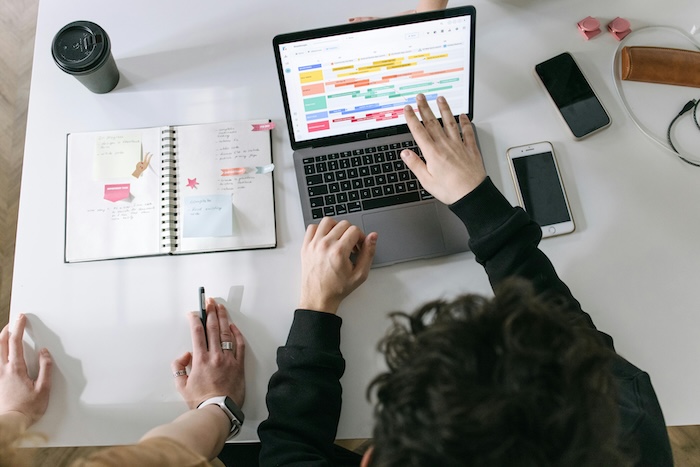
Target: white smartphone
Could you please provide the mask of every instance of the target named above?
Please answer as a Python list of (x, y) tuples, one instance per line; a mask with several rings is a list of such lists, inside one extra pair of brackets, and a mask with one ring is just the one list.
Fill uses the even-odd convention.
[(569, 233), (575, 231), (575, 225), (552, 145), (548, 142), (541, 142), (528, 145), (513, 147), (507, 150), (507, 156), (519, 203), (535, 222), (541, 226), (543, 237), (549, 237)]

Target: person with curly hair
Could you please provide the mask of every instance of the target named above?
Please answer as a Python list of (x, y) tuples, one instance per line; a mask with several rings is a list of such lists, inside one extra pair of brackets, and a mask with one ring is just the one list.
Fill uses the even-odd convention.
[(366, 280), (378, 239), (376, 233), (365, 234), (358, 227), (328, 218), (308, 227), (302, 248), (302, 290), (286, 345), (277, 350), (278, 369), (270, 379), (267, 397), (269, 416), (259, 427), (261, 465), (355, 465), (383, 467), (440, 466), (587, 466), (616, 465), (673, 466), (672, 454), (663, 415), (648, 375), (615, 352), (612, 337), (598, 330), (538, 246), (542, 231), (523, 209), (511, 206), (486, 174), (471, 124), (464, 114), (456, 122), (444, 96), (437, 99), (444, 126), (436, 118), (422, 94), (416, 98), (422, 124), (409, 105), (404, 109), (408, 125), (425, 159), (406, 149), (400, 156), (428, 192), (450, 207), (467, 227), (471, 249), (479, 263), (484, 266), (495, 294), (493, 298), (470, 295), (427, 303), (411, 314), (393, 313), (393, 326), (379, 345), (389, 368), (372, 382), (367, 394), (376, 399), (373, 444), (361, 459), (338, 459), (334, 440), (341, 408), (341, 377), (346, 366), (339, 347), (341, 319), (335, 315), (342, 300)]
[(615, 382), (610, 367), (614, 355), (587, 326), (572, 324), (566, 305), (538, 297), (529, 283), (523, 280), (508, 279), (497, 286), (493, 300), (470, 294), (450, 301), (429, 302), (411, 315), (400, 313), (393, 314), (394, 326), (380, 345), (390, 370), (375, 379), (370, 388), (376, 392), (377, 403), (372, 465), (400, 466), (456, 465), (572, 465), (630, 465), (616, 443), (617, 422)]

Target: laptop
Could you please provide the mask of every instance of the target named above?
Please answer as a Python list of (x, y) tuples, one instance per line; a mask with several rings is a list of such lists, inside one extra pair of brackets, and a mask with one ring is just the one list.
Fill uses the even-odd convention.
[(436, 100), (439, 94), (445, 96), (455, 114), (465, 113), (473, 119), (475, 32), (475, 7), (461, 7), (278, 35), (272, 40), (275, 54), (305, 225), (318, 222), (325, 216), (347, 220), (367, 233), (376, 231), (379, 235), (373, 267), (468, 251), (468, 233), (461, 221), (445, 206), (424, 190), (399, 157), (403, 149), (410, 148), (420, 154), (403, 117), (404, 105), (411, 104), (417, 111), (415, 95), (424, 93), (435, 114), (439, 116)]

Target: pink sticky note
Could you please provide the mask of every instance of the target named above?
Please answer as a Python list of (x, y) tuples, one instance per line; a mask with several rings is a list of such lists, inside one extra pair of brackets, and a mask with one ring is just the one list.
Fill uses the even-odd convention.
[(104, 188), (104, 199), (109, 200), (107, 201), (115, 202), (126, 199), (130, 196), (130, 184), (107, 184)]
[(252, 131), (258, 131), (271, 130), (275, 128), (275, 126), (274, 122), (268, 122), (270, 123), (258, 124), (252, 124)]

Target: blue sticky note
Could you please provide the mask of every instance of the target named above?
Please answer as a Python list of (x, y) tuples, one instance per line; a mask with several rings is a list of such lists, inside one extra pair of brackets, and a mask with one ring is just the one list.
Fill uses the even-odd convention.
[(225, 237), (233, 235), (233, 216), (232, 199), (231, 194), (216, 194), (210, 195), (186, 196), (183, 200), (182, 219), (183, 237)]

